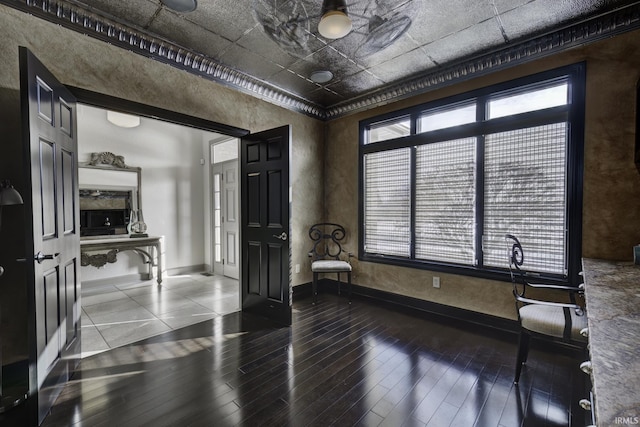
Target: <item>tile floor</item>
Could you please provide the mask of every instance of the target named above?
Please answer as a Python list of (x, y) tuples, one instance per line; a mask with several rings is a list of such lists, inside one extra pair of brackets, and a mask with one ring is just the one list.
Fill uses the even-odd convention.
[(82, 285), (82, 315), (81, 319), (82, 331), (82, 358), (165, 332), (210, 319), (239, 310), (239, 285), (237, 280), (217, 275), (209, 276), (196, 273), (192, 274), (166, 277), (160, 286), (153, 280), (114, 285)]

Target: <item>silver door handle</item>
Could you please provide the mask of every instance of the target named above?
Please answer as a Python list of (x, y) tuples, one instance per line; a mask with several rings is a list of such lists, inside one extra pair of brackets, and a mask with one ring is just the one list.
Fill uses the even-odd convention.
[(34, 257), (35, 261), (36, 261), (40, 264), (45, 260), (53, 260), (53, 259), (58, 257), (59, 253), (54, 254), (50, 254), (46, 255), (41, 252), (38, 252)]
[(288, 237), (287, 233), (283, 231), (280, 235), (275, 235), (274, 233), (273, 237), (277, 238), (283, 241), (286, 241)]

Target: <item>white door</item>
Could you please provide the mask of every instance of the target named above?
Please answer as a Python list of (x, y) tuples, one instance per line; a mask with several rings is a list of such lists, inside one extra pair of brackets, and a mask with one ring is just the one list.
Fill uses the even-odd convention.
[(239, 280), (239, 216), (238, 193), (238, 164), (236, 159), (222, 163), (213, 164), (213, 187), (214, 223), (214, 273), (220, 274)]

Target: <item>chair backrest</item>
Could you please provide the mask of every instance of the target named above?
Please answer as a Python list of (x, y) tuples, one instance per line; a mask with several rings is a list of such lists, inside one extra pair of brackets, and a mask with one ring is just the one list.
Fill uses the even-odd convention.
[(311, 226), (309, 230), (309, 235), (313, 242), (313, 247), (309, 254), (314, 260), (325, 259), (340, 259), (340, 255), (345, 252), (342, 246), (342, 243), (346, 236), (346, 232), (344, 227), (338, 224), (332, 223), (319, 223)]
[[(524, 262), (524, 254), (522, 246), (518, 238), (510, 234), (506, 234), (505, 237), (508, 247), (508, 253), (509, 269), (514, 291), (518, 296), (524, 296), (526, 283), (523, 277), (524, 272), (520, 269)], [(517, 289), (519, 284), (522, 288), (522, 290)]]

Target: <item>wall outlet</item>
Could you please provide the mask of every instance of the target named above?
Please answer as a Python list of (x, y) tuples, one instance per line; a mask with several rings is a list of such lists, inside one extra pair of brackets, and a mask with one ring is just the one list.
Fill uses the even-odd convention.
[(295, 273), (298, 274), (300, 273), (300, 264), (296, 264), (295, 267)]
[(440, 278), (436, 276), (434, 276), (433, 279), (433, 287), (436, 288), (440, 288)]

